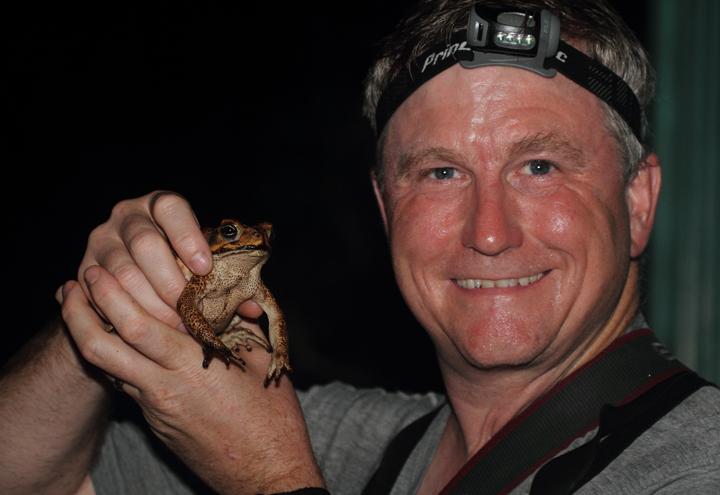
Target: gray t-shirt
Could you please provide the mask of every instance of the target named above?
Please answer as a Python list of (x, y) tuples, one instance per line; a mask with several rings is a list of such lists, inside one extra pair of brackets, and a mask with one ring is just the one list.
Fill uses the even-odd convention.
[[(577, 494), (720, 494), (720, 390), (707, 387), (696, 392), (643, 434), (602, 472), (581, 489)], [(444, 397), (435, 394), (413, 395), (386, 392), (380, 389), (360, 390), (337, 382), (299, 393), (315, 453), (333, 495), (360, 494), (379, 463), (387, 445), (404, 426), (444, 403)], [(92, 477), (97, 494), (188, 494), (211, 493), (156, 440), (135, 423), (111, 423)], [(432, 458), (451, 410), (447, 404), (435, 419), (405, 465), (391, 495), (415, 493)], [(512, 495), (528, 494), (532, 480), (532, 475), (512, 491)], [(577, 439), (566, 450), (574, 449), (593, 438), (595, 432), (591, 431), (585, 437)]]

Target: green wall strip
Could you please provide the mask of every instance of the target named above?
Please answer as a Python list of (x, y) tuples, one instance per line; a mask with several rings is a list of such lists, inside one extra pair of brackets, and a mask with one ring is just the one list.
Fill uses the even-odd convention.
[(648, 252), (646, 291), (648, 296), (645, 312), (651, 327), (681, 360), (708, 379), (720, 384), (720, 156), (718, 143), (720, 139), (720, 39), (717, 28), (720, 17), (720, 0), (649, 0), (648, 5), (651, 14), (649, 48), (658, 72), (658, 91), (653, 113), (654, 146), (660, 156), (663, 174), (662, 192), (655, 227)]

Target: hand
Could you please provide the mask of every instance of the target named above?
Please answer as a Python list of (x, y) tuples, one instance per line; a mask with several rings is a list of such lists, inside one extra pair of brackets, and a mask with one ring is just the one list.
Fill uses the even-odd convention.
[(124, 382), (122, 389), (140, 404), (151, 428), (194, 472), (219, 493), (273, 493), (311, 486), (323, 486), (323, 481), (313, 455), (302, 413), (290, 381), (286, 377), (266, 388), (263, 384), (270, 355), (264, 352), (245, 353), (246, 366), (240, 367), (234, 363), (227, 367), (221, 359), (213, 359), (208, 369), (202, 368), (202, 347), (190, 336), (177, 331), (151, 315), (127, 292), (109, 272), (94, 265), (86, 270), (86, 286), (95, 303), (114, 325), (118, 335), (106, 332), (102, 321), (88, 303), (86, 296), (78, 283), (69, 281), (62, 289), (63, 317), (82, 355), (109, 375)]
[[(142, 197), (120, 202), (114, 207), (109, 220), (95, 229), (90, 235), (86, 252), (79, 268), (78, 277), (88, 298), (94, 302), (92, 295), (84, 281), (85, 270), (91, 266), (98, 265), (109, 271), (117, 280), (123, 289), (129, 294), (151, 315), (174, 328), (178, 328), (182, 322), (176, 310), (176, 302), (187, 282), (178, 267), (168, 241), (186, 266), (197, 275), (204, 275), (210, 272), (213, 263), (209, 247), (201, 231), (196, 218), (188, 202), (180, 195), (167, 191), (157, 191)], [(260, 307), (251, 301), (242, 304), (239, 311), (244, 317), (256, 318), (262, 314)], [(102, 308), (96, 307), (102, 316)]]

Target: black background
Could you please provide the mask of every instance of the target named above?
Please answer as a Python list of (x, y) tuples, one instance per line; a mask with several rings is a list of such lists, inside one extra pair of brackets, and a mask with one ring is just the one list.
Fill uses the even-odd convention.
[[(442, 388), (430, 342), (404, 305), (394, 282), (386, 242), (368, 178), (374, 151), (374, 137), (360, 113), (362, 82), (377, 43), (412, 2), (371, 0), (363, 2), (334, 1), (233, 3), (221, 6), (184, 2), (97, 2), (91, 5), (39, 2), (10, 10), (5, 57), (3, 107), (8, 123), (3, 140), (3, 215), (4, 315), (1, 363), (59, 311), (53, 293), (65, 280), (75, 278), (90, 230), (107, 219), (114, 203), (159, 189), (177, 190), (189, 199), (202, 225), (214, 226), (228, 216), (249, 223), (271, 221), (276, 227), (273, 256), (262, 275), (287, 315), (291, 338), (291, 357), (299, 386), (339, 379), (358, 385), (410, 390)], [(645, 31), (644, 2), (616, 2), (621, 13), (642, 39)]]

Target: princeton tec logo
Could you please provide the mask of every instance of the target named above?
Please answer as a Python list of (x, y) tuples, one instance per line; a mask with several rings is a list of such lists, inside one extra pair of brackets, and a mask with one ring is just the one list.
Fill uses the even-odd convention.
[(467, 41), (462, 41), (464, 42), (454, 44), (449, 46), (445, 50), (435, 53), (431, 54), (425, 59), (423, 67), (421, 72), (424, 72), (427, 67), (436, 64), (440, 60), (444, 60), (449, 57), (454, 55), (457, 51), (473, 51), (467, 47)]

